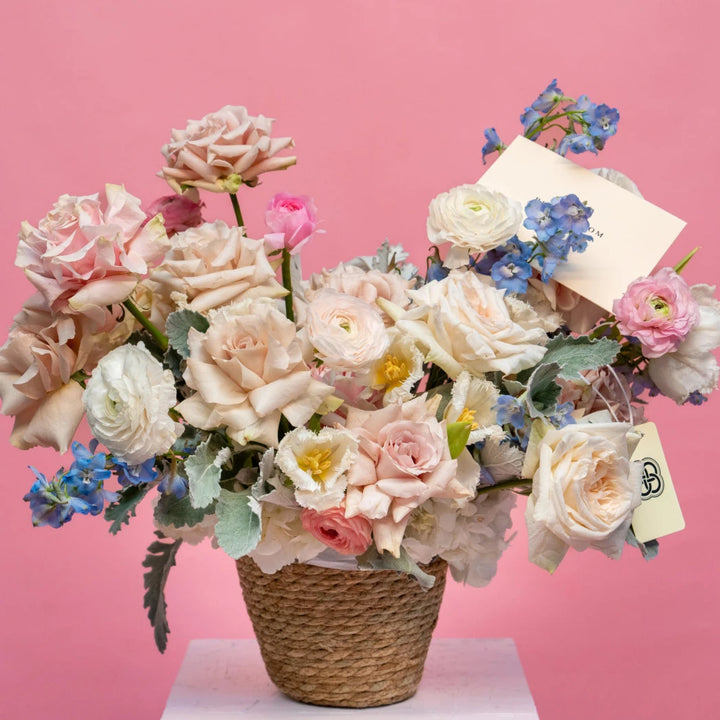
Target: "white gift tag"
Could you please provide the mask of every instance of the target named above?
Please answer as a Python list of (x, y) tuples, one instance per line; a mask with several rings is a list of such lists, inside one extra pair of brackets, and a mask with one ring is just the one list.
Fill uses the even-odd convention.
[[(609, 312), (614, 301), (623, 295), (630, 282), (651, 272), (683, 228), (686, 223), (660, 208), (548, 149), (523, 137), (517, 137), (477, 182), (487, 187), (501, 192), (525, 205), (535, 197), (548, 202), (554, 197), (573, 193), (594, 210), (589, 233), (594, 238), (583, 253), (571, 253), (567, 263), (559, 264), (552, 278)], [(532, 241), (532, 232), (522, 227), (518, 235), (522, 241)]]
[(658, 432), (654, 423), (646, 423), (635, 427), (643, 436), (632, 456), (632, 460), (640, 461), (643, 467), (642, 504), (634, 511), (632, 523), (633, 532), (639, 542), (644, 543), (684, 529), (685, 523), (671, 479), (670, 474), (660, 441)]

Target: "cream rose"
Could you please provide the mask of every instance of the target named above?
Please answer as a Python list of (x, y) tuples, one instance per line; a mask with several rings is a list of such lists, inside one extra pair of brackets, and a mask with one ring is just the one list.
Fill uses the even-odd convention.
[(189, 387), (197, 392), (179, 404), (177, 409), (190, 424), (203, 429), (225, 427), (230, 437), (238, 443), (258, 442), (277, 448), (280, 418), (283, 414), (293, 426), (301, 426), (315, 413), (332, 391), (332, 387), (314, 379), (304, 360), (295, 325), (273, 306), (272, 301), (259, 299), (230, 308), (222, 308), (211, 313), (209, 329), (204, 334), (191, 329), (188, 338), (190, 352), (184, 377)]
[(537, 443), (531, 438), (522, 474), (533, 479), (532, 494), (528, 499), (525, 516), (528, 530), (529, 557), (532, 562), (551, 572), (555, 570), (570, 547), (580, 551), (593, 547), (614, 559), (620, 556), (631, 521), (633, 511), (641, 502), (642, 471), (640, 464), (628, 459), (639, 436), (628, 423), (569, 424), (560, 429), (550, 428)]
[(427, 232), (430, 242), (434, 244), (452, 243), (453, 247), (444, 262), (449, 267), (459, 267), (467, 263), (469, 253), (484, 253), (502, 244), (516, 234), (522, 222), (522, 208), (520, 204), (501, 193), (487, 189), (480, 184), (465, 184), (440, 194), (430, 202), (427, 224)]
[[(262, 242), (245, 237), (241, 228), (231, 227), (220, 220), (175, 234), (170, 240), (171, 248), (162, 263), (151, 275), (152, 289), (162, 298), (166, 298), (176, 304), (204, 314), (210, 309), (258, 297), (278, 298), (285, 295), (286, 291), (276, 279), (274, 270), (267, 259)], [(172, 304), (166, 300), (164, 304)]]
[(167, 452), (182, 432), (182, 426), (171, 419), (168, 412), (177, 403), (174, 379), (171, 371), (164, 368), (141, 343), (137, 345), (123, 345), (108, 353), (98, 364), (87, 383), (83, 398), (87, 420), (94, 437), (106, 446), (116, 458), (129, 465), (139, 465), (155, 455)]
[(356, 297), (330, 289), (324, 289), (317, 292), (307, 308), (307, 319), (305, 329), (309, 341), (315, 349), (318, 357), (329, 367), (336, 370), (357, 371), (366, 370), (384, 354), (389, 342), (384, 323), (377, 308)]
[(277, 153), (293, 145), (292, 138), (270, 138), (273, 120), (261, 116), (251, 117), (244, 106), (226, 106), (218, 111), (207, 115), (198, 121), (190, 120), (185, 130), (172, 130), (171, 141), (161, 149), (168, 163), (162, 170), (160, 174), (177, 193), (182, 193), (184, 186), (192, 186), (215, 192), (236, 192), (242, 183), (252, 186), (257, 184), (261, 173), (283, 169), (295, 164), (296, 160), (294, 156), (275, 157)]
[(409, 292), (414, 305), (405, 313), (397, 313), (396, 327), (415, 338), (426, 353), (426, 360), (437, 364), (452, 378), (457, 378), (464, 369), (477, 377), (496, 370), (509, 375), (533, 366), (543, 358), (547, 336), (537, 315), (530, 306), (514, 298), (508, 303), (502, 291), (485, 282), (475, 273), (455, 270), (442, 280), (430, 282), (418, 290)]

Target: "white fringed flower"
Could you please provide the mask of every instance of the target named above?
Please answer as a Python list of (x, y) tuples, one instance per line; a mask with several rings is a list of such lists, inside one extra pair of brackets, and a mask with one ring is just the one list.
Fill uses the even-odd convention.
[(370, 382), (373, 389), (383, 391), (383, 404), (388, 405), (397, 402), (405, 402), (413, 398), (412, 388), (423, 377), (423, 357), (412, 338), (401, 333), (395, 328), (390, 328), (388, 332), (389, 344), (385, 353), (373, 366), (370, 377)]
[(481, 378), (477, 378), (466, 372), (461, 372), (452, 387), (450, 402), (446, 408), (444, 416), (448, 423), (469, 422), (471, 429), (467, 444), (474, 444), (492, 435), (503, 437), (504, 433), (497, 423), (497, 415), (494, 407), (499, 396), (499, 392), (493, 383)]
[(331, 428), (322, 428), (318, 434), (302, 426), (285, 435), (279, 445), (275, 461), (280, 468), (291, 480), (295, 488), (295, 498), (300, 506), (322, 511), (339, 506), (344, 497), (347, 481), (345, 473), (357, 457), (358, 442), (354, 437), (344, 430)]
[(172, 372), (163, 368), (141, 342), (137, 345), (123, 345), (110, 352), (99, 362), (87, 384), (83, 397), (87, 420), (95, 438), (107, 447), (116, 458), (130, 465), (139, 465), (155, 455), (167, 452), (182, 431), (182, 427), (170, 418), (168, 412), (176, 403), (176, 391)]

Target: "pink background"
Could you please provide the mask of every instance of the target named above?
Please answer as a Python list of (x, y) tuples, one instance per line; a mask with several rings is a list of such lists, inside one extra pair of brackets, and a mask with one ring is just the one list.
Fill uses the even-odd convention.
[[(0, 322), (5, 329), (31, 289), (13, 263), (19, 221), (37, 222), (60, 193), (90, 194), (110, 180), (148, 201), (168, 191), (156, 174), (170, 129), (230, 103), (277, 118), (276, 133), (296, 137), (298, 166), (241, 195), (251, 234), (262, 233), (261, 208), (279, 190), (313, 195), (327, 231), (304, 255), (306, 272), (373, 250), (385, 237), (411, 248), (416, 263), (424, 258), (426, 205), (435, 194), (481, 175), (482, 128), (492, 124), (508, 140), (519, 130), (518, 114), (554, 76), (571, 96), (584, 93), (621, 109), (620, 131), (599, 160), (634, 177), (648, 199), (689, 222), (666, 261), (673, 264), (696, 244), (705, 247), (685, 273), (692, 282), (711, 281), (720, 274), (717, 215), (719, 132), (717, 9), (708, 2), (491, 3), (451, 0), (256, 2), (32, 0), (3, 4), (0, 21), (0, 76), (5, 102), (1, 120), (2, 233)], [(720, 492), (716, 454), (720, 397), (702, 408), (677, 408), (663, 401), (654, 403), (650, 415), (659, 425), (688, 528), (662, 542), (660, 558), (648, 564), (629, 548), (619, 563), (592, 552), (570, 554), (553, 578), (528, 563), (521, 512), (516, 513), (517, 536), (489, 589), (449, 587), (437, 633), (443, 636), (512, 636), (516, 641), (541, 718), (548, 720), (719, 717), (718, 659), (720, 582), (713, 559)], [(158, 718), (190, 638), (251, 636), (231, 560), (207, 546), (182, 548), (168, 586), (170, 642), (166, 655), (157, 654), (142, 605), (141, 560), (153, 534), (148, 507), (114, 539), (103, 520), (78, 517), (64, 530), (33, 529), (23, 496), (32, 482), (27, 463), (51, 473), (61, 464), (51, 451), (23, 453), (7, 445), (11, 421), (1, 417), (3, 485), (0, 622), (0, 718)], [(231, 217), (229, 203), (212, 200), (209, 216)]]

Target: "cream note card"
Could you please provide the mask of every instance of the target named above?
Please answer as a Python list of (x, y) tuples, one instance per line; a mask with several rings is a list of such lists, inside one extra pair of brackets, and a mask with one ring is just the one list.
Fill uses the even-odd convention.
[[(683, 228), (686, 223), (671, 214), (548, 149), (523, 137), (517, 137), (479, 180), (483, 185), (506, 194), (524, 205), (535, 197), (547, 202), (554, 197), (573, 193), (593, 209), (590, 233), (594, 239), (583, 253), (570, 253), (568, 262), (559, 264), (553, 278), (606, 310), (611, 310), (613, 301), (623, 295), (630, 282), (651, 272)], [(532, 233), (522, 227), (519, 238), (531, 242)]]
[(644, 435), (633, 454), (632, 460), (641, 461), (643, 468), (642, 503), (634, 512), (632, 523), (633, 531), (638, 541), (644, 543), (684, 529), (685, 523), (671, 479), (655, 423), (646, 423), (635, 427)]

